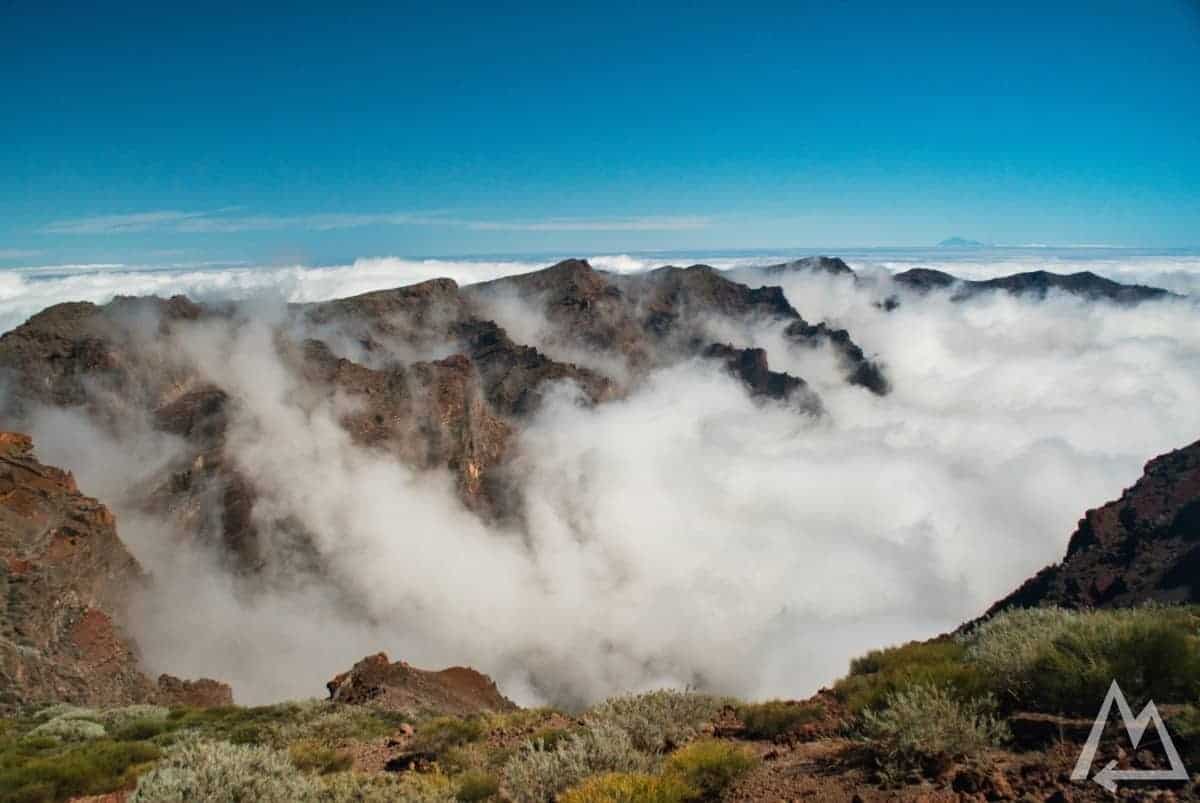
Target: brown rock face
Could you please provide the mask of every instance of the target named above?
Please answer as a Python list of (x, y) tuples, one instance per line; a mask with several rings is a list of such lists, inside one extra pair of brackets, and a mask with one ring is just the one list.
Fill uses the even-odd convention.
[(62, 701), (84, 704), (121, 704), (162, 700), (165, 696), (139, 671), (136, 647), (119, 625), (128, 595), (145, 582), (141, 568), (118, 537), (113, 516), (101, 503), (78, 492), (71, 474), (37, 462), (28, 436), (0, 431), (0, 710), (31, 702)]
[(1071, 608), (1125, 606), (1149, 601), (1172, 602), (1200, 602), (1200, 441), (1149, 461), (1143, 476), (1117, 500), (1087, 512), (1070, 540), (1066, 556), (1062, 563), (1047, 567), (989, 610), (988, 615), (1006, 608), (1056, 604)]
[(398, 711), (466, 716), (492, 711), (506, 711), (515, 709), (516, 705), (502, 695), (492, 680), (485, 675), (467, 667), (453, 667), (439, 671), (418, 670), (405, 662), (390, 663), (385, 653), (379, 653), (359, 661), (350, 671), (338, 675), (326, 684), (331, 700), (351, 704), (366, 704)]
[(206, 678), (193, 681), (183, 680), (168, 674), (161, 674), (157, 682), (157, 696), (160, 703), (171, 705), (183, 705), (204, 708), (224, 707), (233, 705), (233, 696), (231, 688), (228, 684)]
[[(330, 405), (357, 446), (386, 452), (415, 469), (450, 471), (465, 506), (485, 519), (520, 525), (523, 501), (510, 474), (517, 436), (556, 385), (573, 384), (582, 404), (596, 405), (628, 393), (652, 369), (703, 356), (714, 339), (706, 331), (707, 323), (780, 323), (796, 347), (830, 346), (842, 359), (847, 380), (883, 394), (888, 388), (881, 371), (843, 331), (806, 323), (777, 287), (750, 288), (707, 266), (667, 267), (632, 277), (596, 272), (585, 260), (568, 260), (539, 271), (464, 288), (447, 278), (320, 303), (291, 305), (272, 323), (268, 359), (279, 358), (301, 406)], [(0, 416), (19, 424), (43, 407), (74, 409), (115, 439), (141, 438), (153, 430), (173, 436), (179, 455), (164, 472), (129, 479), (127, 497), (109, 502), (159, 517), (190, 538), (217, 548), (232, 570), (251, 574), (270, 568), (263, 540), (275, 528), (304, 543), (303, 522), (259, 516), (260, 478), (247, 476), (237, 462), (236, 430), (248, 411), (237, 387), (224, 387), (200, 365), (191, 346), (211, 350), (212, 334), (237, 332), (254, 312), (231, 306), (202, 305), (180, 298), (119, 298), (108, 304), (68, 303), (49, 308), (0, 338), (0, 379), (11, 392), (0, 398)], [(720, 362), (757, 397), (799, 400), (798, 409), (819, 414), (820, 400), (801, 378), (769, 370), (766, 352), (732, 343)], [(498, 299), (517, 299), (547, 320), (535, 343), (519, 343), (492, 318)], [(552, 356), (560, 345), (566, 355), (584, 350), (604, 368), (586, 367)], [(816, 267), (838, 273), (837, 261), (824, 260)]]

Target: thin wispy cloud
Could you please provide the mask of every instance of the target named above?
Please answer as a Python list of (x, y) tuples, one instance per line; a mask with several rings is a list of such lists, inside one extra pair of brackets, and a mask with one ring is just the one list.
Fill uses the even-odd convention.
[(176, 228), (188, 220), (204, 217), (211, 213), (201, 212), (187, 212), (168, 210), (153, 211), (127, 214), (84, 217), (53, 221), (38, 229), (40, 234), (91, 235), (136, 233), (167, 228)]
[(556, 219), (528, 222), (476, 221), (468, 224), (470, 228), (478, 230), (521, 231), (668, 231), (700, 229), (711, 225), (711, 221), (706, 218), (674, 217), (634, 217), (636, 218), (587, 220), (577, 219)]
[(42, 253), (40, 250), (22, 249), (17, 249), (11, 248), (9, 249), (0, 249), (0, 260), (24, 259), (38, 256)]
[(568, 232), (573, 231), (674, 231), (700, 229), (712, 224), (709, 219), (700, 217), (652, 216), (613, 218), (561, 218), (515, 221), (466, 219), (434, 212), (337, 213), (286, 216), (229, 214), (229, 210), (187, 212), (167, 210), (136, 213), (73, 218), (50, 222), (38, 229), (38, 233), (62, 235), (112, 235), (152, 231), (186, 233), (234, 233), (279, 230), (327, 231), (375, 226), (442, 226), (484, 231)]

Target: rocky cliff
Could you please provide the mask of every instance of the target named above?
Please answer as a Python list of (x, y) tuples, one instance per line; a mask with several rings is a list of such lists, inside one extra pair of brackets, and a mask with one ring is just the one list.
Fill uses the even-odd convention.
[(1072, 608), (1121, 606), (1150, 602), (1200, 602), (1200, 441), (1150, 460), (1142, 477), (1118, 499), (1086, 513), (1071, 537), (1064, 560), (1039, 572), (1009, 596), (997, 603), (987, 615), (1006, 608), (1056, 605)]
[(194, 704), (223, 704), (233, 701), (228, 687), (213, 681), (187, 682), (165, 675), (153, 683), (139, 668), (137, 648), (121, 626), (128, 600), (148, 579), (117, 535), (114, 516), (103, 504), (79, 491), (71, 474), (38, 462), (28, 436), (0, 431), (0, 710), (34, 702), (51, 701), (93, 705), (110, 705), (138, 702), (186, 702)]

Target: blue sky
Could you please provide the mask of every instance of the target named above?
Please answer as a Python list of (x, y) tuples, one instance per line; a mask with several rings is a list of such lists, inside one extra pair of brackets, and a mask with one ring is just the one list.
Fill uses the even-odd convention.
[(1200, 246), (1200, 5), (1194, 0), (966, 3), (837, 2), (644, 4), (390, 4), (211, 4), (176, 10), (168, 4), (73, 4), (0, 0), (0, 265), (87, 261), (338, 261), (356, 256), (819, 246), (925, 245), (955, 234), (998, 243), (1097, 243), (1147, 247)]

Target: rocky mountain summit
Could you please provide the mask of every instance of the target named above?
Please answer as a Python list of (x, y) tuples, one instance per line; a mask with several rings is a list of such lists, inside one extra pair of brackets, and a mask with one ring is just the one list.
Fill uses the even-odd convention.
[(0, 431), (0, 711), (35, 702), (67, 702), (86, 705), (114, 705), (141, 702), (156, 702), (219, 705), (233, 702), (229, 687), (211, 680), (188, 682), (164, 674), (154, 683), (140, 669), (137, 648), (122, 626), (128, 600), (146, 580), (141, 568), (117, 535), (114, 516), (101, 502), (80, 493), (71, 474), (38, 462), (28, 436)]

